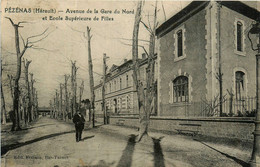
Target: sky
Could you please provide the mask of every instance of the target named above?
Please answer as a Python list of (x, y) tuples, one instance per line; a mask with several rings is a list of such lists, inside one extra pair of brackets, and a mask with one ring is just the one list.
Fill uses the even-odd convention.
[[(71, 61), (76, 61), (76, 66), (80, 68), (77, 73), (77, 81), (78, 85), (84, 80), (84, 89), (83, 98), (89, 98), (88, 54), (87, 47), (87, 41), (84, 36), (88, 25), (91, 29), (91, 52), (93, 61), (95, 85), (98, 84), (102, 73), (103, 54), (105, 53), (109, 58), (107, 62), (109, 68), (114, 64), (119, 65), (123, 63), (124, 59), (131, 59), (132, 55), (131, 48), (131, 43), (134, 21), (134, 14), (123, 14), (121, 10), (136, 11), (137, 1), (107, 1), (65, 0), (61, 1), (57, 0), (11, 0), (13, 1), (3, 0), (1, 4), (1, 38), (1, 46), (3, 69), (3, 74), (2, 81), (6, 83), (4, 87), (4, 93), (7, 105), (11, 106), (10, 89), (8, 86), (7, 74), (15, 75), (16, 65), (16, 61), (14, 37), (14, 29), (9, 20), (4, 17), (10, 17), (15, 23), (23, 21), (26, 21), (18, 31), (25, 41), (28, 37), (40, 34), (47, 29), (46, 33), (42, 36), (31, 40), (36, 41), (43, 37), (45, 38), (35, 44), (38, 49), (28, 48), (25, 53), (24, 58), (32, 61), (29, 68), (29, 72), (33, 74), (36, 81), (35, 86), (38, 92), (39, 106), (49, 106), (49, 101), (53, 99), (55, 93), (55, 89), (59, 89), (59, 83), (64, 83), (64, 74), (71, 74)], [(158, 24), (161, 24), (186, 6), (191, 1), (158, 1)], [(151, 23), (155, 2), (153, 1), (146, 1), (143, 8), (142, 19), (146, 24)], [(17, 8), (30, 9), (40, 8), (46, 10), (53, 9), (57, 10), (55, 14), (35, 13), (10, 13), (8, 8)], [(68, 21), (64, 20), (66, 16), (73, 17), (77, 16), (84, 17), (91, 17), (91, 21)], [(149, 34), (144, 26), (140, 25), (139, 39), (149, 40)], [(91, 10), (93, 13), (74, 14), (70, 13), (66, 13), (67, 9), (72, 10)], [(113, 18), (113, 21), (92, 21), (96, 15), (100, 20), (102, 16)], [(63, 17), (63, 20), (49, 20), (49, 16), (56, 17)], [(144, 46), (148, 49), (146, 41), (139, 44)], [(101, 11), (112, 12), (111, 14), (107, 14), (101, 13)], [(118, 14), (114, 14), (115, 9), (121, 12)], [(21, 37), (20, 42), (21, 50), (23, 49)], [(94, 9), (99, 12), (94, 14)], [(144, 50), (139, 50), (140, 55)], [(48, 20), (42, 20), (47, 16)], [(57, 11), (64, 11), (59, 13)]]

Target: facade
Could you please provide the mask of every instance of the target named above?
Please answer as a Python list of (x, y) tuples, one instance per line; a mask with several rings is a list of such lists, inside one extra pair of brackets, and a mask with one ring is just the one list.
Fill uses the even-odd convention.
[[(185, 117), (192, 117), (205, 116), (204, 106), (211, 105), (219, 98), (220, 90), (219, 74), (222, 73), (222, 85), (223, 99), (233, 98), (238, 100), (244, 98), (255, 97), (256, 91), (256, 63), (255, 52), (251, 50), (250, 42), (247, 35), (253, 21), (260, 18), (260, 13), (255, 9), (258, 2), (246, 2), (244, 3), (236, 1), (231, 2), (227, 1), (216, 2), (204, 1), (194, 1), (178, 13), (158, 27), (156, 31), (159, 46), (158, 55), (158, 116)], [(230, 103), (231, 108), (233, 107), (233, 114), (240, 112), (232, 106), (243, 105), (244, 109), (244, 100), (240, 100), (243, 104), (238, 104)], [(252, 41), (256, 43), (256, 37), (252, 37)], [(213, 107), (215, 111), (220, 109)]]
[[(132, 76), (133, 72), (132, 68), (133, 60), (125, 60), (124, 63), (119, 66), (113, 65), (110, 70), (106, 77), (105, 90), (105, 101), (107, 110), (110, 115), (134, 115), (138, 114), (137, 105), (137, 94), (134, 90), (133, 84), (134, 84)], [(100, 84), (94, 87), (95, 96), (95, 108), (97, 114), (103, 114), (102, 107), (102, 81)], [(141, 59), (139, 59), (140, 71), (142, 84), (146, 85), (145, 80), (146, 75), (147, 59), (143, 54)], [(155, 81), (157, 77), (157, 62), (155, 62)]]

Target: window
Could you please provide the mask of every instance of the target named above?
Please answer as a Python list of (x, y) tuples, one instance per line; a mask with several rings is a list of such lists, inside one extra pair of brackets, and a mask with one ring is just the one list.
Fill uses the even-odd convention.
[(179, 27), (174, 31), (173, 35), (174, 33), (174, 61), (176, 62), (182, 60), (186, 58), (185, 49), (186, 51), (185, 40), (186, 42), (185, 33), (186, 35), (185, 25), (183, 25)]
[(111, 87), (111, 83), (109, 83), (109, 88), (110, 92), (112, 92)]
[(128, 87), (128, 75), (126, 75), (126, 87)]
[(114, 80), (114, 91), (116, 91), (116, 80)]
[(189, 95), (188, 88), (188, 78), (184, 76), (180, 76), (176, 78), (173, 82), (173, 96), (174, 102), (188, 102), (188, 93)]
[(245, 81), (244, 83), (245, 77), (245, 73), (241, 71), (237, 71), (235, 74), (235, 82), (236, 98), (239, 99), (240, 99), (244, 96), (245, 84), (244, 85)]
[(122, 79), (120, 77), (120, 91), (122, 88)]
[(241, 51), (242, 53), (243, 49), (243, 42), (242, 44), (243, 36), (242, 38), (243, 32), (242, 34), (243, 30), (243, 24), (239, 21), (237, 21), (237, 26), (236, 24), (237, 28), (236, 30), (237, 40), (236, 41), (237, 45), (237, 49), (236, 47), (237, 51)]
[(177, 33), (177, 56), (179, 57), (183, 56), (183, 35), (182, 30), (179, 30)]

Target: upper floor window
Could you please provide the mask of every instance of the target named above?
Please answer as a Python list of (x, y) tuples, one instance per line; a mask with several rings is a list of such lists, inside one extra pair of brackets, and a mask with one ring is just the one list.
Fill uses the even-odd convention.
[(177, 56), (179, 57), (183, 56), (183, 34), (182, 30), (179, 30), (177, 33)]
[(109, 88), (110, 92), (112, 92), (111, 87), (111, 83), (109, 83)]
[(118, 90), (116, 88), (116, 80), (114, 80), (114, 91)]
[(242, 39), (243, 41), (243, 35), (242, 37), (243, 33), (243, 24), (239, 21), (237, 21), (237, 26), (236, 24), (237, 28), (236, 32), (237, 38), (236, 42), (237, 44), (237, 49), (236, 47), (237, 51), (241, 51), (242, 53), (243, 49), (243, 44)]
[(236, 18), (235, 17), (234, 28), (234, 33), (235, 39), (234, 41), (235, 47), (234, 51), (237, 55), (246, 56), (245, 49), (246, 48), (245, 43), (245, 33), (244, 35), (245, 28), (245, 24), (243, 20)]
[(186, 58), (185, 49), (185, 33), (186, 35), (185, 25), (183, 25), (181, 26), (174, 31), (174, 61), (178, 61)]
[(244, 95), (245, 89), (245, 73), (241, 71), (236, 71), (235, 76), (235, 89), (236, 97), (237, 99), (241, 99)]
[(119, 81), (120, 83), (120, 91), (122, 88), (122, 81), (121, 77)]
[(173, 80), (173, 98), (174, 102), (188, 102), (189, 97), (187, 96), (189, 95), (188, 88), (188, 77), (184, 76), (181, 76), (177, 77), (177, 78)]
[(128, 80), (128, 75), (126, 75), (126, 87), (128, 87), (128, 82), (129, 78)]

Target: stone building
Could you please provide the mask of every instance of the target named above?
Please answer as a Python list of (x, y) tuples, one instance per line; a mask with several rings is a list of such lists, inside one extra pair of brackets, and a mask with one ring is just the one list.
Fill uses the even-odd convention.
[[(106, 78), (105, 91), (105, 100), (107, 109), (110, 115), (134, 115), (138, 114), (137, 105), (137, 94), (134, 90), (133, 83), (134, 85), (132, 76), (133, 72), (132, 66), (133, 62), (132, 60), (127, 60), (125, 59), (123, 64), (119, 65), (120, 66), (113, 65), (107, 74)], [(97, 114), (103, 114), (102, 109), (102, 80), (99, 84), (94, 87), (95, 96), (95, 106)], [(145, 81), (146, 75), (147, 59), (144, 53), (141, 60), (140, 58), (139, 60), (141, 79), (143, 85), (147, 85)], [(155, 65), (155, 80), (157, 77), (157, 62)]]
[[(205, 116), (202, 103), (203, 102), (205, 106), (213, 104), (219, 97), (220, 92), (219, 71), (222, 73), (222, 85), (223, 99), (229, 99), (233, 93), (233, 99), (240, 100), (241, 103), (224, 104), (229, 105), (233, 108), (234, 114), (238, 114), (239, 110), (234, 108), (238, 105), (242, 108), (250, 104), (245, 104), (243, 98), (255, 97), (256, 91), (256, 60), (255, 56), (256, 52), (252, 51), (249, 40), (247, 36), (248, 32), (251, 27), (252, 22), (260, 18), (259, 11), (256, 10), (257, 2), (221, 1), (193, 1), (187, 6), (168, 20), (159, 26), (156, 31), (158, 48), (158, 116), (185, 117), (192, 117)], [(257, 44), (257, 38), (252, 36), (253, 43)], [(215, 111), (219, 110), (219, 106), (213, 110)]]

